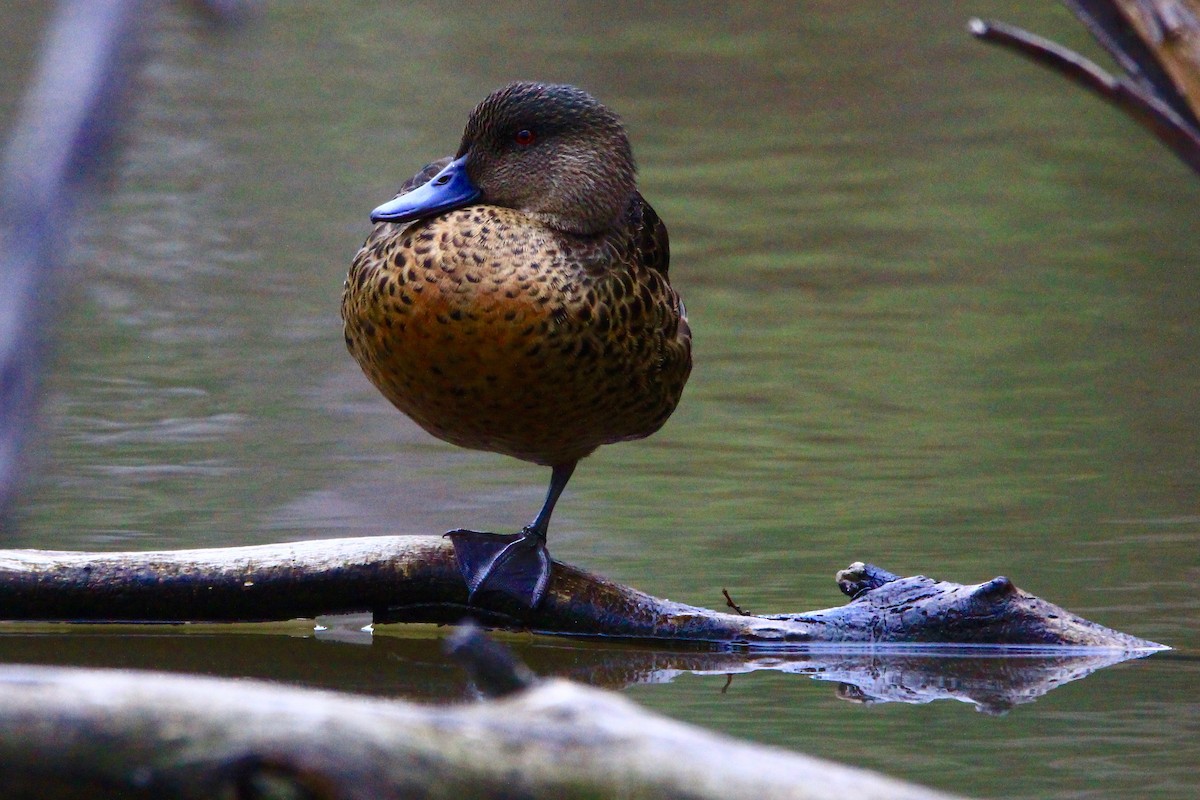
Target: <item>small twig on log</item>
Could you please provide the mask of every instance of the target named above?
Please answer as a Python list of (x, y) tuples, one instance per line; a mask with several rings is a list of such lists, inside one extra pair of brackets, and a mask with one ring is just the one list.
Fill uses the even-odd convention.
[[(1162, 646), (1094, 624), (1016, 588), (1006, 577), (971, 586), (916, 576), (886, 580), (843, 606), (804, 613), (749, 616), (720, 612), (661, 599), (555, 561), (544, 600), (535, 611), (518, 614), (507, 608), (469, 606), (452, 545), (441, 537), (400, 536), (316, 541), (251, 547), (146, 553), (76, 553), (24, 550), (0, 551), (0, 619), (109, 622), (258, 621), (371, 611), (377, 624), (396, 622), (456, 623), (468, 616), (490, 626), (555, 634), (702, 643), (724, 647), (787, 650), (814, 643), (939, 643), (1009, 645), (1063, 645), (1131, 650), (1158, 649)], [(850, 569), (881, 580), (895, 577), (878, 568), (857, 564)]]
[(753, 616), (750, 612), (744, 609), (734, 601), (726, 588), (722, 588), (722, 594), (726, 602), (726, 606), (731, 609), (737, 614), (743, 616)]

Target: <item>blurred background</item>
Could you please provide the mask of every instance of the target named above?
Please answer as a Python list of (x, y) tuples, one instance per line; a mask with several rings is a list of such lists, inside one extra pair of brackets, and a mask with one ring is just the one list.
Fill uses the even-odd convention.
[[(719, 607), (722, 587), (752, 611), (795, 611), (840, 603), (831, 575), (854, 559), (968, 583), (1006, 574), (1022, 587), (1097, 621), (1183, 650), (1106, 671), (997, 719), (959, 704), (853, 707), (801, 676), (760, 673), (735, 680), (695, 675), (627, 690), (638, 701), (681, 719), (969, 794), (1000, 797), (1179, 797), (1200, 795), (1200, 665), (1197, 661), (1200, 569), (1200, 254), (1195, 235), (1200, 181), (1132, 121), (1062, 79), (970, 38), (964, 26), (975, 15), (1012, 21), (1103, 60), (1083, 29), (1062, 6), (1030, 0), (924, 3), (617, 4), (490, 2), (483, 11), (432, 3), (270, 3), (252, 24), (219, 34), (176, 5), (145, 19), (150, 46), (116, 179), (81, 216), (56, 317), (58, 339), (15, 527), (4, 547), (101, 550), (221, 546), (340, 536), (520, 528), (540, 505), (548, 471), (497, 455), (460, 450), (427, 436), (381, 399), (343, 348), (337, 304), (347, 265), (370, 228), (366, 215), (424, 163), (455, 151), (468, 113), (489, 91), (515, 78), (578, 84), (623, 115), (639, 162), (642, 191), (671, 229), (673, 282), (688, 302), (696, 365), (679, 411), (654, 438), (604, 448), (582, 463), (557, 510), (549, 544), (554, 556), (673, 600)], [(435, 644), (348, 649), (283, 638), (212, 636), (190, 663), (193, 670), (288, 677), (351, 690), (372, 657), (401, 672), (416, 662), (442, 663)], [(21, 0), (0, 10), (0, 124), (13, 117), (52, 4)], [(162, 655), (119, 636), (67, 639), (0, 636), (0, 659), (156, 666)], [(286, 664), (336, 650), (326, 670), (296, 677)]]

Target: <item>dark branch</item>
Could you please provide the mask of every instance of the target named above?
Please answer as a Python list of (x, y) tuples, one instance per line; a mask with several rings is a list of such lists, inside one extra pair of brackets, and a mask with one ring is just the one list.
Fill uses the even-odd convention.
[(1000, 22), (972, 19), (968, 24), (969, 31), (981, 40), (1014, 50), (1029, 59), (1059, 73), (1108, 100), (1148, 129), (1194, 171), (1200, 174), (1200, 132), (1167, 101), (1154, 93), (1154, 85), (1148, 82), (1113, 76), (1091, 61), (1069, 49), (1017, 27)]
[(1165, 35), (1163, 24), (1153, 12), (1145, 16), (1153, 23), (1149, 42), (1143, 40), (1112, 0), (1064, 0), (1064, 2), (1098, 42), (1130, 77), (1144, 88), (1147, 93), (1159, 98), (1193, 129), (1200, 128), (1200, 123), (1167, 72), (1159, 62), (1154, 48), (1162, 46)]

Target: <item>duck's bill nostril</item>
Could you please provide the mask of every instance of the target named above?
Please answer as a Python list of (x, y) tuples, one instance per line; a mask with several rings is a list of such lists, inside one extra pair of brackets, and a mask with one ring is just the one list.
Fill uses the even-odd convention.
[(371, 214), (371, 222), (405, 222), (435, 215), (471, 204), (479, 197), (479, 191), (471, 182), (465, 172), (465, 157), (452, 162), (430, 181), (374, 209)]

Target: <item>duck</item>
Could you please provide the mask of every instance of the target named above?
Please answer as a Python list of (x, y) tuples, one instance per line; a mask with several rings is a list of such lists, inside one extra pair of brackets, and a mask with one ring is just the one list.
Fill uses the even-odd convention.
[(403, 184), (398, 194), (369, 213), (374, 227), (351, 263), (343, 288), (341, 310), (346, 346), (369, 380), (387, 400), (432, 436), (461, 447), (504, 454), (552, 470), (544, 502), (530, 523), (514, 534), (458, 529), (448, 532), (467, 591), (467, 604), (514, 603), (525, 611), (539, 607), (550, 581), (551, 563), (546, 544), (551, 515), (578, 463), (602, 445), (645, 438), (659, 430), (676, 409), (692, 368), (692, 336), (684, 303), (669, 281), (669, 239), (666, 226), (638, 189), (632, 147), (620, 117), (587, 92), (571, 85), (515, 82), (490, 93), (469, 115), (456, 155), (431, 162)]

